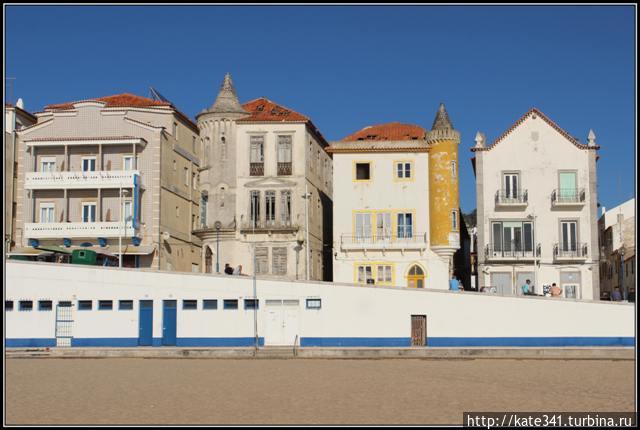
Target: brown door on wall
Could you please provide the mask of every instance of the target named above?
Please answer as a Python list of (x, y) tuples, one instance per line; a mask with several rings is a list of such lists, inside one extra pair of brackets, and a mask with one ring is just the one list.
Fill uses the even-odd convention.
[(411, 315), (411, 346), (426, 346), (426, 315)]

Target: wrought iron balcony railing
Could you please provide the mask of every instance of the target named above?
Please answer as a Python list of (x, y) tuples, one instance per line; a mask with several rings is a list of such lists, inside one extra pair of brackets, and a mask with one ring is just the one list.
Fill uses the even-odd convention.
[(264, 164), (263, 162), (259, 163), (252, 163), (254, 162), (250, 163), (250, 176), (264, 176)]
[(511, 190), (508, 192), (505, 190), (497, 190), (495, 197), (495, 203), (498, 205), (528, 205), (528, 190), (519, 190)]
[(553, 253), (554, 259), (585, 259), (588, 254), (588, 243), (556, 243), (553, 247)]
[(529, 259), (540, 258), (542, 254), (541, 251), (541, 245), (537, 244), (535, 248), (535, 254), (532, 245), (526, 246), (524, 244), (513, 241), (512, 242), (503, 244), (488, 244), (485, 248), (485, 256), (487, 260), (496, 259)]
[(551, 195), (551, 199), (552, 205), (565, 205), (584, 204), (586, 198), (585, 189), (569, 189), (561, 188), (553, 190)]
[(278, 230), (295, 230), (300, 229), (298, 225), (289, 220), (263, 220), (253, 221), (249, 220), (241, 223), (241, 231), (245, 232), (249, 232), (253, 231), (260, 232), (267, 230), (271, 231)]
[(278, 162), (277, 165), (277, 174), (280, 176), (287, 176), (292, 174), (292, 163), (290, 162)]

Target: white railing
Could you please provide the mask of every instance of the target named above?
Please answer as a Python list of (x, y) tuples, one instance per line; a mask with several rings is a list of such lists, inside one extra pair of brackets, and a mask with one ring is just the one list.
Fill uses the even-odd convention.
[(344, 249), (389, 249), (396, 248), (401, 249), (406, 248), (419, 249), (426, 248), (427, 244), (427, 233), (405, 232), (403, 236), (391, 234), (383, 234), (357, 235), (345, 234), (341, 235), (341, 247)]
[(50, 238), (95, 238), (102, 237), (109, 238), (121, 236), (132, 237), (135, 233), (135, 231), (129, 222), (125, 228), (121, 222), (96, 222), (92, 223), (74, 222), (68, 223), (26, 223), (24, 229), (24, 236), (29, 239)]
[(108, 188), (133, 187), (133, 176), (141, 173), (137, 170), (130, 170), (128, 171), (87, 171), (53, 172), (27, 172), (25, 175), (25, 189), (75, 189), (98, 188)]

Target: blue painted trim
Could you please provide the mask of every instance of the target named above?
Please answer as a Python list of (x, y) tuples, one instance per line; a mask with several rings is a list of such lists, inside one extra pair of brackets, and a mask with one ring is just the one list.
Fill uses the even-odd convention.
[(302, 337), (300, 340), (300, 346), (303, 347), (406, 347), (411, 346), (411, 338), (408, 337), (404, 338), (400, 337), (396, 338), (386, 337), (375, 338), (371, 337), (354, 338), (328, 337), (324, 338), (314, 337)]
[(71, 338), (71, 346), (74, 347), (138, 347), (138, 338)]
[(56, 338), (23, 338), (21, 339), (5, 339), (5, 347), (9, 348), (12, 347), (56, 347)]
[(158, 347), (162, 346), (162, 338), (153, 338), (152, 341), (152, 346), (154, 347)]
[(483, 337), (479, 338), (465, 337), (428, 337), (428, 346), (445, 347), (479, 346), (488, 347), (543, 347), (604, 346), (635, 346), (635, 338), (631, 337)]
[[(250, 347), (255, 345), (255, 337), (219, 337), (217, 338), (177, 338), (177, 346), (184, 347), (190, 346), (197, 347)], [(264, 346), (264, 337), (259, 337), (258, 342), (259, 346)]]

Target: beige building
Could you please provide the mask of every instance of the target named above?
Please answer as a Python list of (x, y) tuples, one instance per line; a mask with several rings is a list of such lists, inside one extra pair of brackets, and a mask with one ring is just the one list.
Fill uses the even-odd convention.
[(200, 271), (201, 241), (190, 232), (198, 225), (200, 195), (198, 188), (199, 149), (197, 143), (198, 130), (195, 124), (168, 102), (154, 100), (130, 94), (121, 94), (100, 98), (47, 106), (43, 112), (37, 113), (37, 123), (18, 131), (18, 163), (15, 254), (29, 252), (36, 248), (56, 247), (68, 250), (83, 246), (105, 254), (120, 255), (120, 238), (122, 239), (123, 266), (157, 268), (163, 270)]
[(332, 160), (325, 150), (327, 142), (308, 117), (261, 97), (240, 105), (230, 75), (226, 74), (215, 103), (197, 116), (203, 155), (203, 164), (201, 168), (202, 214), (200, 228), (194, 233), (203, 239), (202, 271), (208, 273), (223, 272), (226, 263), (235, 268), (242, 265), (242, 273), (254, 273), (254, 251), (257, 275), (288, 279), (331, 280), (331, 264)]
[(602, 214), (598, 222), (601, 256), (600, 263), (601, 299), (609, 299), (615, 288), (619, 287), (623, 296), (631, 292), (635, 293), (635, 232), (635, 197), (611, 209), (602, 208)]
[(17, 131), (34, 124), (37, 120), (35, 116), (25, 110), (22, 99), (19, 99), (15, 106), (11, 104), (5, 104), (4, 142), (5, 162), (5, 181), (4, 185), (5, 201), (5, 215), (4, 230), (5, 246), (4, 251), (6, 255), (15, 243), (15, 220), (17, 205), (17, 177), (18, 173), (17, 164)]
[(476, 179), (477, 213), (478, 276), (479, 288), (488, 288), (504, 295), (521, 295), (527, 279), (534, 285), (534, 294), (544, 294), (554, 282), (561, 289), (563, 297), (590, 300), (599, 300), (597, 208), (596, 167), (597, 149), (595, 133), (589, 131), (587, 144), (582, 144), (536, 108), (531, 108), (491, 144), (486, 144), (484, 134), (477, 132), (473, 163)]

